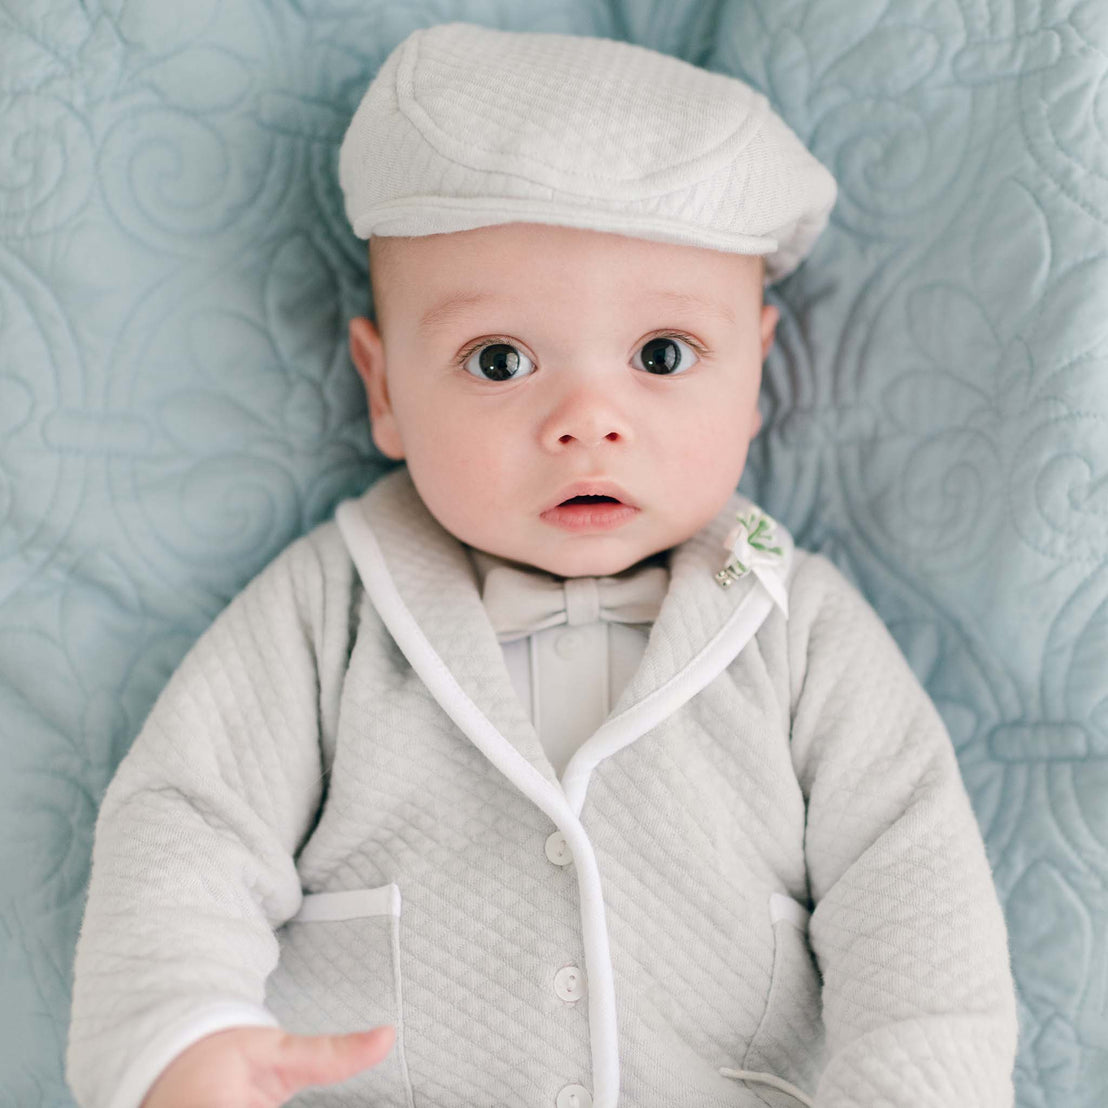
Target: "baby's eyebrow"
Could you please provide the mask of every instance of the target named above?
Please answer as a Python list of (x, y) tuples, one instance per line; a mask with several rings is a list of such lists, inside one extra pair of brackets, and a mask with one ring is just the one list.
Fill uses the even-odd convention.
[[(420, 327), (425, 329), (443, 326), (472, 307), (484, 302), (497, 299), (497, 293), (477, 291), (451, 295), (427, 310), (420, 319)], [(691, 293), (668, 290), (654, 290), (643, 298), (667, 303), (676, 308), (704, 310), (734, 327), (736, 321), (733, 311), (725, 303), (704, 298)]]
[(471, 292), (455, 294), (444, 299), (424, 313), (420, 320), (420, 327), (425, 329), (441, 326), (449, 322), (469, 308), (486, 301), (498, 299), (496, 295), (490, 292)]
[(734, 314), (730, 307), (722, 302), (701, 297), (694, 294), (669, 290), (658, 290), (653, 294), (654, 299), (670, 303), (673, 307), (704, 310), (731, 325), (735, 325), (736, 321)]

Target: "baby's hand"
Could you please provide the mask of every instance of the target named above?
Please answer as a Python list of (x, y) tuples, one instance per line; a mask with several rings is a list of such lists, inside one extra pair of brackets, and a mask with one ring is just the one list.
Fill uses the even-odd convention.
[(304, 1086), (337, 1083), (380, 1062), (389, 1052), (396, 1038), (393, 1025), (381, 1025), (371, 1030), (340, 1035), (305, 1036), (286, 1033), (278, 1028), (237, 1027), (210, 1034), (190, 1045), (165, 1068), (142, 1102), (141, 1108), (278, 1108)]

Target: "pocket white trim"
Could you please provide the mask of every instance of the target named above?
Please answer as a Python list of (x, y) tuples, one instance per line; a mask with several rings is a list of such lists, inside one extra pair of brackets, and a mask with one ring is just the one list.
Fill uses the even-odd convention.
[(397, 884), (389, 884), (378, 888), (304, 894), (300, 911), (292, 918), (298, 922), (330, 922), (384, 915), (400, 916), (401, 908), (400, 890)]
[(771, 922), (775, 923), (784, 920), (792, 924), (799, 930), (803, 931), (807, 930), (811, 912), (794, 899), (782, 893), (775, 892), (770, 895), (769, 904)]

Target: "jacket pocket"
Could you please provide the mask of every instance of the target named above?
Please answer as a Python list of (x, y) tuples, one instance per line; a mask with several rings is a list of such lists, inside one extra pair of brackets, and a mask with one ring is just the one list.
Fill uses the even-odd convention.
[[(814, 1091), (823, 1062), (824, 1033), (821, 1008), (821, 979), (808, 939), (809, 911), (797, 901), (783, 894), (775, 892), (768, 898), (767, 909), (773, 932), (774, 952), (770, 990), (763, 1016), (743, 1061), (744, 1069), (771, 1073), (804, 1090)], [(773, 1108), (797, 1108), (798, 1101), (791, 1094), (767, 1086), (751, 1085), (752, 1091)]]
[(307, 1035), (340, 1034), (391, 1023), (397, 1034), (392, 1050), (380, 1063), (336, 1085), (309, 1087), (287, 1103), (298, 1108), (360, 1108), (367, 1104), (391, 1108), (415, 1108), (403, 1050), (403, 1016), (399, 950), (401, 898), (397, 884), (375, 888), (305, 894), (299, 912), (275, 933), (279, 943), (279, 961), (266, 983), (266, 1003), (285, 1031)]

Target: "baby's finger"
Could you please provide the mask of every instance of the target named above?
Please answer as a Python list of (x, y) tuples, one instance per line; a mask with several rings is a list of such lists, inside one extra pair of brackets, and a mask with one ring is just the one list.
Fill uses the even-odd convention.
[(395, 1040), (395, 1028), (391, 1025), (381, 1025), (370, 1030), (339, 1035), (306, 1036), (286, 1033), (278, 1045), (275, 1069), (281, 1095), (286, 1098), (306, 1086), (341, 1082), (361, 1071), (377, 1064), (389, 1053)]

